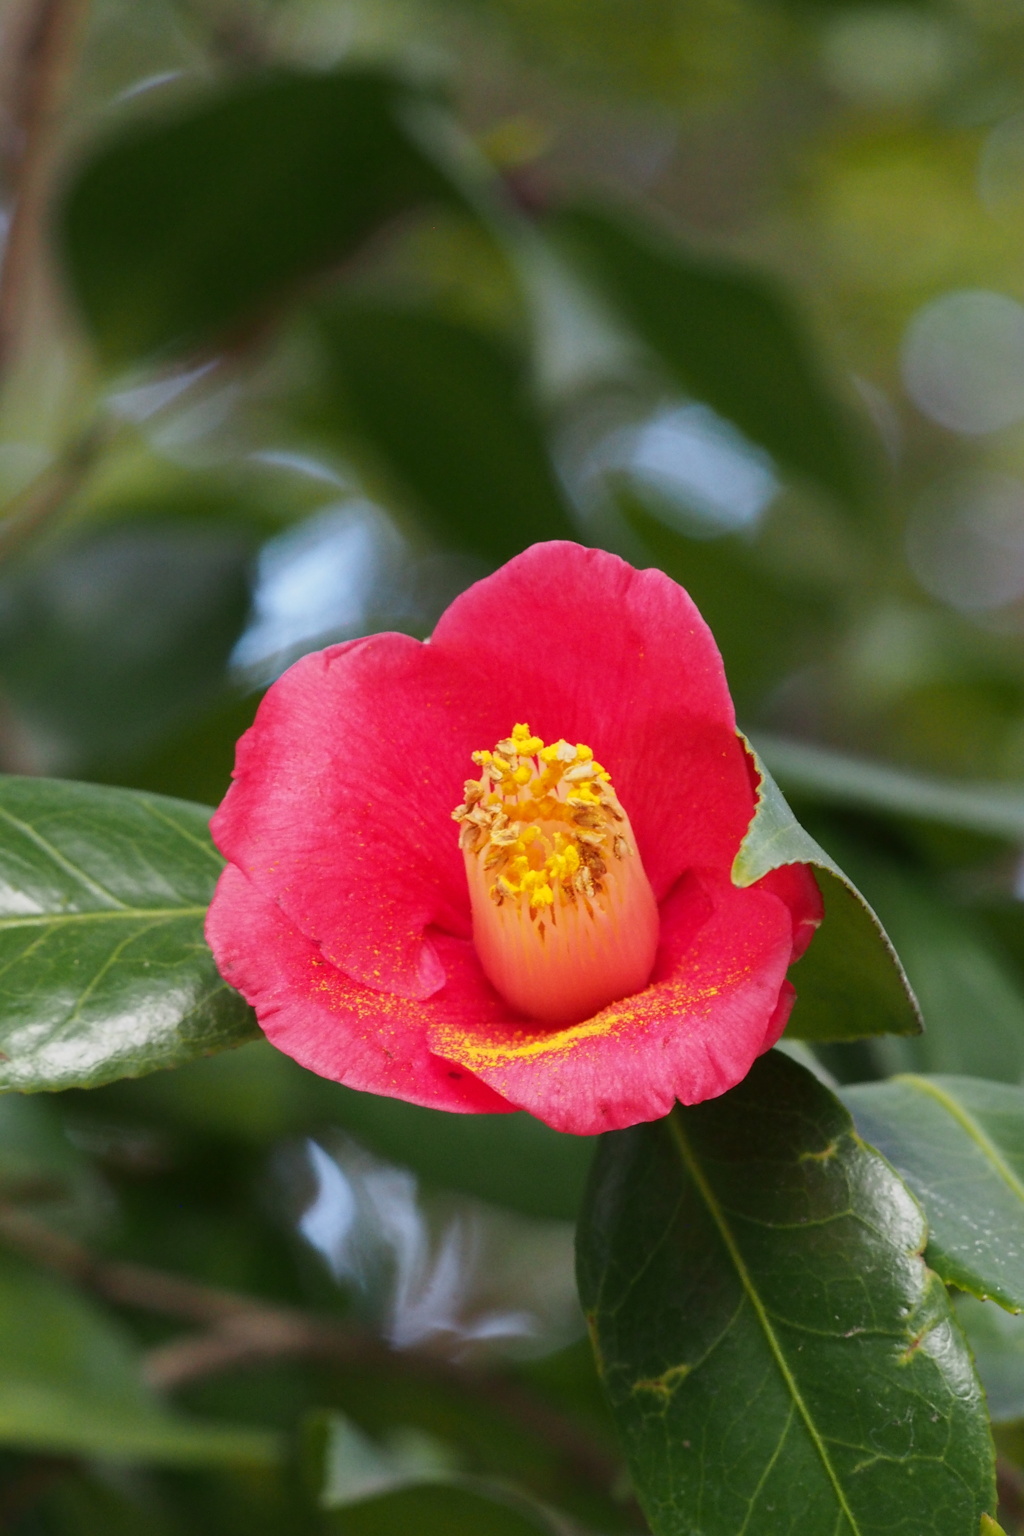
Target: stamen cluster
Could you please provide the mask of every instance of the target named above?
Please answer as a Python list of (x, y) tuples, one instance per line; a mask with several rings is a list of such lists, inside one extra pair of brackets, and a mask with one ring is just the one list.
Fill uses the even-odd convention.
[(451, 814), (460, 825), (460, 848), (481, 858), (484, 870), (494, 875), (488, 894), (497, 907), (510, 900), (527, 906), (532, 918), (553, 917), (560, 903), (589, 902), (601, 894), (610, 859), (620, 860), (634, 852), (620, 828), (628, 825), (611, 785), (610, 776), (586, 745), (559, 740), (548, 746), (524, 724), (516, 724), (510, 736), (490, 751), (475, 752), (472, 759), (482, 769), (480, 778), (465, 781), (464, 800)]

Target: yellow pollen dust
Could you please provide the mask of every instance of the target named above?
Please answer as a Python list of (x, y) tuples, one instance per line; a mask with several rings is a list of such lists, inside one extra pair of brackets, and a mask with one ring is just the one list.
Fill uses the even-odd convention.
[(560, 740), (547, 745), (524, 724), (516, 724), (509, 738), (499, 742), (493, 750), (473, 753), (481, 778), (466, 781), (463, 801), (451, 814), (460, 825), (459, 844), (465, 854), (477, 856), (489, 877), (488, 894), (496, 907), (511, 901), (526, 909), (533, 920), (556, 919), (559, 907), (590, 902), (601, 893), (611, 860), (625, 859), (635, 852), (621, 829), (629, 827), (606, 772), (587, 745)]

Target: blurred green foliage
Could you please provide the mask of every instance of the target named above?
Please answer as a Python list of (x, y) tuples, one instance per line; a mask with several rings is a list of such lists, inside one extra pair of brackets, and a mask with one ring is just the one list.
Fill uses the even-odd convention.
[[(453, 593), (535, 538), (574, 537), (659, 566), (690, 589), (718, 638), (743, 722), (821, 844), (849, 870), (894, 937), (925, 1012), (926, 1034), (823, 1047), (828, 1071), (853, 1082), (905, 1070), (997, 1079), (1012, 1096), (1024, 1073), (1024, 811), (1024, 228), (1024, 17), (1000, 0), (599, 0), (92, 0), (4, 0), (0, 164), (9, 234), (0, 285), (0, 767), (216, 803), (263, 687), (302, 650), (388, 626), (425, 636)], [(23, 1536), (280, 1536), (306, 1532), (552, 1529), (642, 1531), (590, 1354), (537, 1298), (572, 1294), (567, 1225), (578, 1212), (593, 1148), (520, 1116), (456, 1117), (352, 1093), (253, 1043), (177, 1070), (0, 1107), (0, 1526)], [(333, 1506), (309, 1471), (309, 1418), (327, 1411), (389, 1457), (425, 1435), (463, 1478)], [(1000, 1405), (1002, 1524), (1023, 1531), (1020, 1341), (978, 1304), (960, 1314)], [(272, 1341), (294, 1311), (376, 1342), (344, 1359)], [(56, 1039), (39, 1038), (52, 1083), (86, 1080)], [(433, 1319), (414, 1349), (390, 1350), (398, 1315)], [(313, 1217), (355, 1199), (359, 1243)], [(260, 1346), (244, 1342), (238, 1299), (265, 1307)], [(149, 1304), (167, 1274), (191, 1287), (176, 1312)], [(126, 1030), (124, 1059), (152, 1066), (162, 1045)], [(387, 1187), (393, 1231), (389, 1247), (371, 1193)], [(49, 43), (32, 26), (51, 10), (58, 23)], [(252, 1028), (239, 1008), (223, 1038)]]

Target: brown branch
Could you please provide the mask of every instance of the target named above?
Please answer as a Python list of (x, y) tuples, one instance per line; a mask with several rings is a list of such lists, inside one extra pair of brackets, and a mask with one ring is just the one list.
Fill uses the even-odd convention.
[(167, 1391), (215, 1374), (285, 1357), (306, 1358), (345, 1367), (362, 1366), (466, 1392), (554, 1449), (574, 1472), (609, 1494), (618, 1479), (621, 1464), (596, 1438), (528, 1387), (508, 1375), (466, 1367), (434, 1355), (392, 1349), (374, 1335), (352, 1325), (208, 1285), (142, 1265), (99, 1259), (83, 1246), (10, 1204), (0, 1206), (0, 1242), (114, 1303), (202, 1325), (202, 1329), (151, 1350), (144, 1365), (150, 1383)]
[(116, 425), (97, 417), (70, 441), (56, 459), (7, 504), (0, 522), (0, 561), (5, 560), (27, 543), (61, 512), (68, 501), (78, 490), (116, 431)]
[(12, 69), (16, 92), (8, 127), (11, 215), (0, 270), (0, 376), (6, 372), (17, 350), (30, 279), (41, 253), (56, 133), (88, 0), (37, 0), (27, 15), (27, 25)]

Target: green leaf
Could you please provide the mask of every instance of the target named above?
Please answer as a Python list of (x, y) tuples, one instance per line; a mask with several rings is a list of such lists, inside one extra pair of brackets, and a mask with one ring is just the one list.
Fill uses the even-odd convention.
[(981, 1393), (944, 1287), (920, 1258), (926, 1234), (921, 1211), (894, 1172), (857, 1137), (845, 1108), (812, 1075), (777, 1051), (761, 1058), (743, 1083), (722, 1097), (603, 1139), (579, 1233), (579, 1283), (605, 1384), (626, 1448), (634, 1484), (655, 1536), (792, 1536), (889, 1536), (898, 1529), (919, 1536), (975, 1536), (982, 1512), (995, 1507), (992, 1447)]
[(245, 624), (250, 608), (250, 571), (256, 544), (255, 530), (223, 519), (135, 515), (111, 519), (67, 540), (43, 558), (13, 570), (0, 582), (0, 676), (6, 697), (47, 770), (79, 773), (139, 751), (174, 727), (185, 724), (224, 687), (229, 655)]
[(779, 789), (752, 748), (747, 744), (759, 776), (757, 810), (733, 864), (732, 879), (739, 886), (751, 885), (773, 869), (800, 861), (815, 867), (825, 904), (825, 921), (791, 974), (798, 998), (787, 1031), (791, 1037), (823, 1042), (886, 1034), (914, 1034), (921, 1029), (920, 1013), (906, 974), (877, 916), (845, 873), (797, 821)]
[[(247, 1157), (284, 1137), (314, 1134), (327, 1125), (342, 1127), (369, 1150), (384, 1159), (412, 1169), (428, 1183), (481, 1198), (529, 1216), (576, 1219), (597, 1139), (559, 1133), (525, 1113), (456, 1115), (350, 1089), (309, 1072), (261, 1039), (241, 1048), (198, 1060), (173, 1073), (154, 1073), (142, 1081), (112, 1085), (101, 1094), (95, 1110), (103, 1116), (160, 1125), (186, 1138), (209, 1137), (241, 1143)], [(0, 1100), (0, 1192), (4, 1173), (2, 1104)]]
[(1016, 1422), (1024, 1419), (1024, 1316), (1009, 1313), (999, 1306), (984, 1302), (969, 1294), (956, 1297), (957, 1318), (967, 1337), (985, 1393), (990, 1417), (994, 1423)]
[(0, 778), (0, 1088), (27, 1091), (87, 1087), (176, 1065), (254, 1037), (257, 1028), (243, 1000), (219, 978), (202, 934), (204, 917), (222, 862), (209, 840), (207, 808), (125, 790), (44, 779), (5, 777)]
[(53, 1227), (78, 1234), (95, 1227), (109, 1211), (110, 1193), (87, 1156), (70, 1140), (57, 1104), (50, 1098), (8, 1094), (0, 1096), (0, 1206), (17, 1206), (20, 1211), (37, 1217)]
[(318, 1501), (323, 1509), (343, 1508), (400, 1488), (450, 1480), (458, 1474), (458, 1465), (445, 1445), (419, 1430), (394, 1431), (388, 1444), (379, 1444), (370, 1439), (350, 1420), (335, 1412), (324, 1416), (311, 1426)]
[(458, 1116), (340, 1087), (334, 1111), (338, 1120), (372, 1151), (411, 1168), (432, 1183), (459, 1190), (533, 1216), (574, 1220), (578, 1213), (597, 1139), (559, 1133), (527, 1114)]
[(1006, 1536), (1006, 1534), (1001, 1526), (987, 1514), (983, 1514), (981, 1520), (979, 1536)]
[(16, 1095), (0, 1097), (0, 1201), (22, 1203), (38, 1198), (59, 1198), (74, 1192), (88, 1176), (86, 1162), (69, 1141), (51, 1104), (44, 1100), (32, 1100)]
[(324, 314), (323, 327), (331, 396), (319, 409), (321, 427), (369, 457), (369, 468), (382, 470), (398, 499), (421, 516), (430, 532), (444, 544), (458, 546), (498, 563), (535, 541), (576, 536), (567, 504), (555, 474), (522, 359), (506, 345), (470, 327), (429, 312), (367, 303), (338, 307)]
[(417, 1536), (537, 1536), (538, 1532), (551, 1536), (577, 1536), (577, 1528), (551, 1518), (539, 1509), (527, 1511), (485, 1493), (478, 1487), (451, 1485), (425, 1485), (400, 1490), (334, 1514), (328, 1520), (327, 1529), (341, 1536), (394, 1536), (400, 1532), (415, 1532)]
[(87, 1468), (81, 1465), (68, 1469), (40, 1501), (40, 1511), (46, 1521), (45, 1529), (57, 1531), (60, 1536), (194, 1536), (185, 1524), (172, 1516), (152, 1477), (136, 1466), (111, 1480), (109, 1463)]
[(905, 1076), (881, 1083), (843, 1088), (842, 1097), (854, 1116), (860, 1133), (887, 1157), (922, 1203), (929, 1225), (928, 1263), (950, 1284), (1016, 1311), (1024, 1309), (1024, 1089), (965, 1077)]
[(785, 787), (825, 803), (856, 806), (950, 825), (1019, 842), (1024, 836), (1024, 793), (1006, 784), (949, 780), (851, 756), (823, 746), (757, 732), (757, 751)]
[(519, 1488), (464, 1473), (447, 1445), (420, 1430), (399, 1427), (392, 1430), (384, 1443), (374, 1442), (349, 1420), (334, 1412), (314, 1418), (307, 1432), (307, 1468), (317, 1502), (322, 1510), (344, 1512), (332, 1520), (329, 1529), (361, 1536), (376, 1536), (403, 1530), (415, 1531), (421, 1536), (521, 1536), (540, 1531), (552, 1536), (568, 1536), (568, 1525)]
[(90, 156), (73, 177), (59, 213), (60, 240), (73, 293), (102, 356), (115, 367), (154, 354), (193, 348), (256, 318), (317, 274), (341, 264), (383, 221), (424, 200), (459, 200), (450, 181), (419, 147), (408, 123), (422, 97), (398, 79), (376, 71), (354, 71), (332, 74), (283, 72), (253, 77), (194, 99), (159, 120), (129, 120)]
[(613, 305), (629, 321), (682, 389), (706, 402), (775, 456), (787, 469), (815, 480), (844, 501), (861, 501), (865, 495), (866, 473), (857, 433), (825, 383), (793, 306), (777, 284), (757, 272), (698, 256), (627, 216), (593, 208), (578, 208), (559, 216), (553, 224)]
[(869, 898), (897, 948), (926, 1020), (926, 1032), (914, 1038), (888, 1038), (872, 1043), (873, 1056), (885, 1075), (900, 1072), (953, 1073), (1018, 1083), (1024, 1073), (1024, 991), (1019, 977), (973, 913), (951, 905), (924, 877), (905, 865), (863, 847), (863, 843), (840, 833), (828, 837), (830, 847)]
[(71, 1288), (11, 1256), (0, 1253), (0, 1444), (27, 1449), (177, 1465), (271, 1464), (280, 1457), (277, 1437), (259, 1430), (184, 1419), (166, 1409), (144, 1384), (136, 1354), (123, 1333), (96, 1307)]

